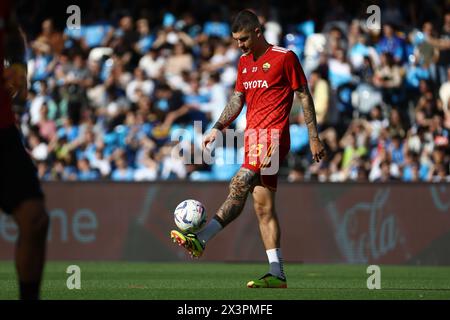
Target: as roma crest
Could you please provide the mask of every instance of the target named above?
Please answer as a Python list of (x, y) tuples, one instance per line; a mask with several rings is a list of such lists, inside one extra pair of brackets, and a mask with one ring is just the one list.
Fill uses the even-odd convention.
[(267, 62), (263, 64), (262, 68), (263, 72), (266, 72), (270, 69), (271, 65)]

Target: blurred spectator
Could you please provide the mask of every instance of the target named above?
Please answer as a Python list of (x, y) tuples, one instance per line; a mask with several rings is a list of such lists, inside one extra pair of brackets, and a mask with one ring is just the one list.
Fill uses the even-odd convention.
[(134, 21), (133, 17), (129, 15), (124, 15), (119, 21), (119, 27), (115, 30), (113, 38), (110, 44), (121, 63), (119, 65), (124, 66), (127, 71), (133, 68), (133, 67), (137, 62), (134, 60), (138, 59), (138, 55), (136, 51), (136, 44), (139, 40), (139, 36), (138, 32), (134, 28)]
[(396, 180), (394, 175), (392, 174), (392, 170), (390, 161), (389, 160), (385, 160), (380, 162), (378, 170), (378, 176), (371, 181), (378, 182), (388, 182)]
[(358, 144), (357, 138), (357, 134), (354, 132), (349, 134), (341, 140), (341, 147), (345, 148), (342, 156), (342, 160), (341, 167), (345, 169), (349, 167), (354, 159), (361, 157), (367, 153), (367, 150), (363, 144)]
[(380, 135), (381, 131), (389, 126), (389, 122), (388, 119), (385, 119), (382, 111), (381, 106), (377, 105), (370, 112), (370, 116), (369, 120), (371, 139), (371, 145), (376, 144)]
[(439, 38), (434, 36), (433, 34), (429, 34), (426, 40), (431, 45), (439, 50), (439, 57), (437, 63), (437, 71), (438, 83), (443, 83), (447, 80), (449, 80), (446, 70), (450, 64), (450, 13), (448, 10), (443, 17), (443, 24), (442, 29), (439, 35)]
[(141, 161), (143, 166), (139, 168), (135, 171), (134, 180), (139, 181), (152, 181), (157, 179), (158, 177), (158, 171), (159, 167), (154, 154), (152, 151), (148, 151), (148, 153), (143, 157), (145, 158)]
[(159, 121), (163, 121), (169, 112), (174, 111), (178, 109), (182, 106), (183, 102), (183, 94), (178, 90), (172, 90), (169, 85), (165, 83), (161, 83), (160, 85), (155, 88), (154, 96), (153, 101), (154, 110), (157, 116)]
[(383, 94), (383, 98), (386, 103), (393, 105), (398, 105), (400, 101), (400, 90), (402, 83), (403, 72), (402, 68), (397, 65), (394, 60), (390, 52), (385, 52), (381, 54), (380, 65), (375, 71), (374, 80), (374, 85), (379, 88), (380, 88)]
[(40, 136), (49, 141), (53, 140), (56, 134), (57, 127), (54, 121), (48, 118), (48, 115), (49, 111), (47, 105), (47, 103), (43, 103), (41, 106), (40, 111), (40, 118), (38, 123), (39, 131)]
[(99, 179), (100, 176), (97, 171), (92, 169), (90, 165), (89, 160), (85, 158), (82, 158), (78, 160), (77, 164), (78, 174), (77, 179), (81, 181), (91, 181)]
[(92, 168), (95, 169), (99, 170), (99, 173), (100, 171), (102, 177), (108, 177), (111, 171), (111, 167), (110, 162), (109, 160), (104, 158), (102, 149), (96, 149), (95, 152), (94, 156), (90, 164), (91, 164)]
[(193, 60), (192, 55), (188, 52), (186, 47), (183, 43), (179, 42), (174, 45), (173, 54), (168, 58), (164, 69), (166, 77), (170, 80), (173, 77), (177, 76), (181, 76), (181, 71), (187, 71), (189, 72), (193, 70)]
[(36, 42), (41, 43), (45, 43), (50, 46), (50, 50), (52, 54), (59, 54), (63, 51), (64, 47), (64, 41), (63, 34), (55, 29), (52, 19), (45, 19), (42, 23), (41, 28), (41, 32), (36, 39)]
[(389, 123), (389, 127), (387, 128), (389, 135), (392, 139), (394, 137), (398, 137), (403, 140), (406, 136), (406, 132), (402, 119), (401, 119), (399, 111), (395, 109), (393, 109), (390, 114)]
[(147, 76), (152, 79), (156, 79), (160, 78), (163, 67), (165, 64), (165, 58), (160, 55), (158, 50), (154, 48), (152, 48), (140, 59), (139, 64), (139, 68), (143, 69), (146, 73)]
[(114, 163), (115, 163), (116, 168), (112, 171), (111, 178), (112, 180), (117, 181), (132, 181), (134, 178), (134, 171), (130, 166), (129, 168), (128, 162), (124, 155), (122, 155), (117, 157)]
[(450, 112), (450, 63), (447, 68), (447, 81), (443, 82), (439, 90), (439, 96), (443, 104), (443, 109), (446, 113)]
[(346, 58), (344, 50), (338, 48), (334, 50), (334, 55), (330, 58), (328, 66), (329, 66), (329, 80), (332, 88), (336, 89), (341, 85), (349, 82), (352, 80), (351, 67)]
[(45, 80), (50, 76), (52, 67), (51, 63), (53, 59), (50, 46), (48, 43), (41, 40), (37, 41), (37, 40), (32, 43), (33, 57), (29, 60), (28, 64), (29, 72), (29, 77), (32, 82), (38, 81)]
[(383, 36), (377, 44), (376, 48), (379, 54), (388, 53), (390, 54), (395, 62), (400, 63), (404, 61), (404, 41), (396, 35), (394, 30), (393, 25), (387, 23), (383, 25)]
[(209, 76), (206, 89), (209, 93), (209, 101), (204, 104), (204, 109), (208, 114), (209, 119), (211, 123), (215, 123), (219, 118), (223, 110), (227, 103), (227, 90), (225, 86), (221, 81), (219, 73), (213, 73)]
[(126, 87), (126, 91), (127, 97), (132, 103), (136, 103), (139, 96), (137, 92), (138, 90), (143, 95), (148, 96), (152, 95), (154, 88), (154, 82), (146, 78), (143, 70), (137, 67), (134, 71), (134, 78), (130, 81)]
[(317, 121), (319, 128), (325, 123), (328, 112), (329, 107), (330, 95), (330, 89), (327, 81), (323, 79), (318, 71), (311, 72), (311, 75), (309, 81), (310, 86), (315, 105)]
[(343, 32), (338, 26), (334, 25), (333, 25), (327, 34), (326, 51), (330, 56), (337, 56), (337, 51), (341, 49), (343, 53), (347, 51), (347, 39), (344, 37)]
[(194, 44), (194, 40), (186, 33), (179, 29), (175, 28), (175, 17), (170, 13), (166, 13), (164, 16), (162, 28), (158, 32), (155, 40), (152, 46), (157, 49), (165, 49), (173, 47), (176, 43), (182, 43), (188, 47), (192, 47)]
[(148, 20), (146, 19), (139, 19), (136, 23), (137, 31), (139, 35), (139, 39), (136, 44), (136, 51), (140, 53), (142, 55), (148, 52), (151, 48), (155, 39), (154, 40), (154, 35), (150, 33), (150, 29), (149, 27)]
[[(436, 80), (435, 69), (435, 64), (437, 60), (439, 54), (438, 50), (431, 45), (428, 41), (424, 41), (418, 45), (418, 58), (425, 69), (432, 70), (433, 76), (433, 80)], [(433, 24), (430, 22), (425, 22), (422, 28), (422, 32), (425, 39), (435, 38)]]
[(175, 29), (179, 30), (188, 35), (191, 39), (197, 38), (197, 37), (200, 33), (202, 29), (202, 27), (198, 24), (194, 15), (192, 12), (185, 12), (182, 16), (182, 18), (176, 22)]
[(33, 126), (40, 122), (42, 113), (41, 110), (44, 104), (48, 111), (50, 105), (53, 109), (57, 108), (52, 98), (50, 97), (46, 81), (39, 81), (37, 84), (38, 89), (38, 93), (32, 99), (30, 103), (30, 107), (29, 111), (30, 115), (30, 122)]
[(165, 180), (181, 179), (185, 179), (187, 175), (186, 167), (183, 162), (183, 158), (173, 152), (175, 150), (174, 147), (169, 145), (170, 146), (164, 146), (161, 151), (162, 167), (161, 178)]

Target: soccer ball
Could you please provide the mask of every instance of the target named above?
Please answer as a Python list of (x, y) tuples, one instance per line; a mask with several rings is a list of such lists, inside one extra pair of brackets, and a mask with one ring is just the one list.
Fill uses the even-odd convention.
[(203, 227), (206, 222), (207, 216), (206, 211), (202, 203), (196, 200), (189, 199), (181, 202), (176, 208), (174, 212), (174, 220), (176, 225), (180, 231), (185, 232), (195, 232), (199, 230)]

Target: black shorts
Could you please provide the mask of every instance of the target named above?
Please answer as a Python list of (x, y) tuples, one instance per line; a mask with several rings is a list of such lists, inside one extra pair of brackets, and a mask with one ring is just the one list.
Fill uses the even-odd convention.
[(31, 158), (24, 148), (21, 138), (21, 134), (15, 126), (8, 128), (0, 128), (0, 209), (9, 214), (24, 201), (30, 199), (39, 198), (43, 199), (43, 194), (37, 174), (37, 170)]

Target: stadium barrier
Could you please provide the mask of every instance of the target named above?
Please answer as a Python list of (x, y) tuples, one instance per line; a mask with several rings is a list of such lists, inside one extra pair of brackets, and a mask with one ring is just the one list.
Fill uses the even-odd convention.
[[(450, 265), (450, 185), (440, 184), (376, 184), (364, 183), (336, 184), (308, 183), (295, 184), (280, 183), (276, 201), (282, 230), (282, 250), (286, 261), (310, 263), (399, 264)], [(196, 199), (204, 203), (209, 217), (213, 215), (227, 195), (227, 183), (184, 183), (180, 182), (134, 183), (83, 182), (63, 183), (53, 182), (43, 184), (51, 220), (48, 242), (48, 260), (117, 260), (140, 261), (183, 261), (189, 259), (183, 250), (171, 242), (168, 234), (174, 226), (172, 211), (184, 199)], [(209, 261), (265, 261), (266, 257), (250, 197), (241, 216), (210, 242), (202, 260)], [(18, 230), (11, 217), (0, 214), (0, 260), (12, 260)]]

